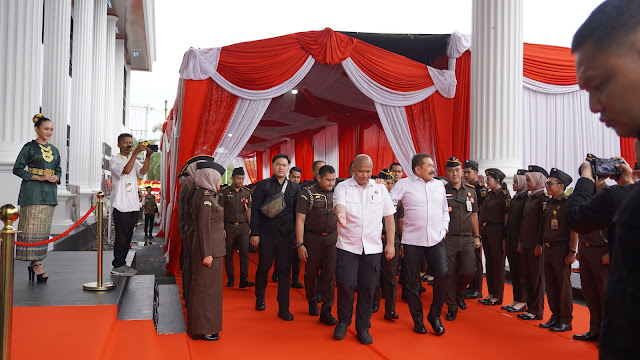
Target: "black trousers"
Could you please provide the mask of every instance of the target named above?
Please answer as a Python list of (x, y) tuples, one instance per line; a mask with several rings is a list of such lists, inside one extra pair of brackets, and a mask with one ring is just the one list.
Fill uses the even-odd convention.
[(483, 276), (484, 272), (483, 269), (482, 254), (483, 250), (482, 247), (475, 249), (476, 267), (475, 275), (472, 281), (469, 285), (469, 289), (482, 293), (483, 283)]
[(407, 291), (405, 298), (409, 306), (410, 313), (415, 323), (422, 323), (424, 318), (422, 304), (419, 293), (420, 281), (420, 264), (424, 255), (426, 258), (431, 272), (434, 277), (433, 288), (433, 299), (430, 309), (430, 313), (435, 316), (440, 316), (445, 299), (447, 287), (448, 275), (448, 268), (447, 257), (444, 242), (443, 241), (431, 247), (418, 246), (403, 244), (404, 254), (404, 258), (405, 278), (403, 284), (403, 296), (405, 290)]
[(277, 260), (275, 265), (278, 278), (278, 289), (277, 300), (281, 310), (288, 310), (289, 306), (290, 276), (292, 258), (291, 253), (293, 246), (293, 232), (282, 236), (277, 228), (273, 230), (263, 235), (262, 234), (258, 248), (259, 254), (259, 261), (256, 275), (255, 296), (264, 299), (268, 280), (268, 273), (274, 261), (274, 256)]
[(349, 325), (352, 321), (355, 288), (358, 287), (358, 296), (356, 308), (356, 319), (355, 323), (357, 332), (368, 330), (371, 326), (370, 320), (372, 312), (374, 292), (378, 282), (381, 263), (382, 254), (355, 254), (341, 249), (337, 249), (336, 279), (338, 286), (337, 313), (339, 322)]
[(150, 236), (152, 235), (154, 224), (154, 220), (155, 216), (153, 215), (144, 214), (145, 219), (145, 223), (144, 228), (145, 234), (147, 234)]
[(125, 260), (129, 250), (133, 232), (139, 216), (139, 211), (127, 212), (121, 212), (116, 209), (113, 209), (113, 217), (115, 229), (114, 255), (114, 259), (112, 262), (112, 266), (116, 268), (126, 264)]
[(513, 289), (513, 295), (514, 301), (525, 303), (527, 300), (527, 296), (523, 281), (523, 277), (521, 260), (521, 256), (517, 249), (517, 243), (513, 244), (507, 243), (506, 255), (509, 262), (510, 269), (510, 273)]
[(604, 291), (608, 279), (609, 269), (609, 265), (602, 265), (602, 258), (608, 251), (608, 247), (600, 247), (586, 246), (582, 242), (579, 249), (580, 257), (579, 263), (580, 269), (580, 277), (584, 299), (589, 309), (590, 315), (590, 331), (596, 334), (600, 333), (603, 315), (604, 301)]
[[(330, 311), (334, 303), (335, 291), (336, 251), (337, 232), (325, 236), (307, 231), (304, 234), (304, 241), (308, 254), (308, 258), (305, 265), (304, 283), (306, 298), (309, 303), (316, 303), (317, 293), (321, 293), (322, 305), (322, 312)], [(318, 277), (321, 270), (322, 278)]]
[[(400, 239), (396, 236), (394, 244), (395, 250), (395, 255), (391, 260), (387, 260), (385, 257), (381, 257), (381, 272), (378, 284), (374, 296), (374, 304), (380, 305), (381, 298), (385, 298), (385, 311), (388, 313), (395, 312), (395, 308), (397, 292), (397, 279), (400, 257)], [(386, 241), (383, 241), (383, 244), (386, 248)]]

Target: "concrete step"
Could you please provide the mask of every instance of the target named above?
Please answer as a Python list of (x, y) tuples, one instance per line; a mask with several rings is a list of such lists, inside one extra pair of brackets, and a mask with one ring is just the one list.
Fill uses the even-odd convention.
[(118, 307), (118, 320), (148, 320), (153, 318), (153, 306), (155, 275), (135, 275), (128, 278), (125, 287), (123, 295)]
[(158, 334), (167, 334), (186, 333), (185, 321), (182, 306), (179, 288), (177, 284), (168, 284), (160, 285), (156, 283), (154, 292), (153, 313), (154, 324)]

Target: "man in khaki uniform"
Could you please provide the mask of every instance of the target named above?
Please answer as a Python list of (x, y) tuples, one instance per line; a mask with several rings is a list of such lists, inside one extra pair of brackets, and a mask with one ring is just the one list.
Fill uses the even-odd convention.
[(239, 288), (253, 287), (256, 283), (248, 281), (248, 264), (249, 260), (248, 255), (250, 229), (249, 225), (251, 213), (251, 191), (243, 186), (245, 175), (244, 169), (241, 167), (234, 169), (232, 173), (232, 185), (221, 191), (218, 199), (219, 203), (224, 209), (224, 226), (226, 234), (226, 248), (225, 265), (228, 281), (226, 287), (234, 287), (234, 270), (233, 257), (236, 247), (239, 251), (240, 259), (240, 281)]

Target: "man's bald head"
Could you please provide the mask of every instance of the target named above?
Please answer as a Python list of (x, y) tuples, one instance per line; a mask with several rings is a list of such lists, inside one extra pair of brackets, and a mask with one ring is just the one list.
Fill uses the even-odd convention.
[(364, 187), (368, 182), (371, 177), (372, 172), (373, 168), (373, 164), (372, 160), (368, 155), (364, 154), (359, 154), (354, 160), (354, 178), (358, 184)]

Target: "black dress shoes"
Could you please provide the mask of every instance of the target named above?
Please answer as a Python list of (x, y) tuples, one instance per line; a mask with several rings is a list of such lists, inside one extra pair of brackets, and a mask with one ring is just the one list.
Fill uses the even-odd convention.
[(551, 331), (556, 332), (563, 332), (567, 331), (572, 330), (572, 325), (559, 322), (554, 326), (550, 328)]
[(420, 285), (419, 292), (419, 294), (421, 294), (425, 292), (426, 292), (426, 288), (424, 286)]
[(372, 309), (372, 313), (377, 313), (379, 309), (379, 304), (374, 304)]
[(220, 339), (220, 337), (218, 333), (214, 333), (210, 335), (191, 335), (192, 339), (197, 340), (212, 341), (216, 341)]
[(466, 293), (465, 292), (464, 297), (466, 299), (478, 299), (482, 298), (482, 293), (478, 291), (470, 291)]
[(445, 319), (448, 321), (454, 321), (456, 319), (457, 315), (457, 310), (455, 311), (451, 311), (451, 310), (446, 314)]
[(509, 305), (504, 305), (506, 306), (501, 306), (501, 310), (509, 311), (510, 309), (514, 309)]
[(481, 299), (478, 300), (478, 302), (483, 304), (488, 305), (490, 301), (490, 299), (488, 296), (487, 298)]
[(496, 305), (500, 305), (504, 302), (503, 301), (502, 299), (497, 299), (495, 300), (490, 300), (486, 302), (485, 301), (485, 305), (495, 306)]
[(337, 340), (342, 340), (346, 335), (348, 324), (344, 323), (337, 323), (337, 324), (334, 330), (334, 338)]
[(420, 323), (414, 323), (414, 332), (418, 334), (426, 334), (427, 332), (427, 331), (423, 322), (418, 322)]
[(278, 317), (286, 321), (291, 321), (295, 318), (294, 317), (289, 311), (290, 310), (280, 310), (278, 313)]
[(362, 331), (357, 333), (357, 338), (360, 342), (361, 344), (365, 345), (369, 345), (373, 343), (373, 339), (368, 330), (364, 330)]
[(240, 279), (239, 288), (254, 287), (255, 285), (255, 283), (250, 281), (249, 280), (245, 278), (242, 278)]
[(313, 316), (317, 316), (319, 315), (319, 311), (317, 306), (317, 302), (316, 304), (315, 301), (309, 303), (309, 315)]
[(299, 289), (303, 288), (303, 284), (298, 280), (294, 280), (293, 282), (292, 280), (291, 286), (292, 288), (296, 288)]
[(537, 320), (542, 320), (542, 317), (537, 315), (530, 315), (526, 313), (521, 313), (523, 314), (519, 314), (518, 317), (519, 318), (523, 320), (530, 320), (528, 321)]
[(526, 305), (524, 305), (518, 309), (511, 307), (507, 310), (510, 313), (514, 313), (525, 312), (527, 309)]
[(234, 285), (234, 280), (233, 278), (229, 278), (227, 283), (226, 286), (227, 287), (233, 287)]
[(593, 342), (597, 342), (599, 339), (599, 334), (596, 334), (590, 331), (586, 332), (588, 333), (577, 335), (579, 334), (574, 334), (573, 337), (574, 340), (584, 341)]
[(394, 311), (390, 311), (392, 312), (385, 312), (384, 317), (384, 319), (389, 320), (395, 320), (399, 318), (399, 315)]
[(257, 298), (256, 300), (255, 309), (258, 311), (264, 311), (265, 309), (266, 308), (264, 299)]
[(467, 308), (464, 298), (464, 296), (460, 294), (459, 293), (456, 297), (456, 299), (458, 306), (461, 310), (466, 310)]
[(558, 321), (557, 321), (552, 318), (550, 320), (545, 323), (543, 323), (539, 324), (540, 327), (545, 328), (551, 328), (558, 324)]
[(435, 316), (430, 313), (429, 313), (427, 317), (427, 319), (431, 326), (435, 334), (439, 336), (443, 335), (445, 332), (445, 330), (442, 324), (441, 320), (439, 316)]
[(334, 317), (333, 316), (330, 311), (324, 311), (320, 314), (319, 321), (320, 322), (327, 325), (336, 325), (337, 323), (337, 319)]

